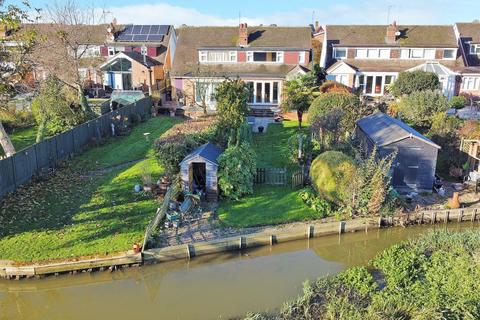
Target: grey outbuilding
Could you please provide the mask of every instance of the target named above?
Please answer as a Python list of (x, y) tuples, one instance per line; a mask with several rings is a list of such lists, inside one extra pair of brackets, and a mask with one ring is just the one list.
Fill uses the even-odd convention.
[(379, 112), (357, 121), (357, 128), (356, 135), (359, 139), (362, 145), (366, 146), (368, 152), (370, 153), (376, 145), (379, 156), (385, 156), (393, 152), (398, 152), (392, 166), (392, 186), (400, 192), (409, 192), (413, 191), (420, 192), (424, 191), (431, 192), (434, 182), (438, 151), (442, 148), (406, 124), (399, 120), (391, 117), (383, 113)]
[(222, 150), (210, 142), (201, 146), (185, 157), (180, 164), (180, 168), (182, 188), (184, 192), (200, 193), (208, 201), (217, 201), (219, 192), (218, 187), (217, 175), (218, 171), (218, 158), (221, 154)]

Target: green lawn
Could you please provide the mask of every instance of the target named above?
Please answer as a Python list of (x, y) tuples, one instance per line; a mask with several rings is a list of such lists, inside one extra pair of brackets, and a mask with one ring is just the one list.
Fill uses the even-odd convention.
[[(133, 191), (134, 184), (141, 183), (141, 177), (146, 167), (156, 180), (162, 171), (155, 158), (152, 150), (153, 140), (179, 121), (173, 118), (152, 118), (134, 128), (129, 136), (115, 139), (100, 147), (91, 149), (73, 160), (69, 166), (59, 170), (45, 181), (36, 182), (3, 200), (0, 216), (0, 259), (9, 259), (19, 261), (34, 261), (111, 253), (131, 249), (133, 243), (142, 241), (145, 228), (158, 206), (153, 197)], [(149, 141), (144, 136), (145, 131), (150, 133)], [(123, 163), (144, 158), (138, 162)]]
[[(268, 186), (260, 186), (255, 188), (253, 195), (247, 196), (237, 201), (222, 201), (218, 209), (219, 218), (222, 223), (227, 226), (240, 227), (247, 227), (263, 225), (279, 224), (296, 221), (309, 220), (317, 218), (317, 214), (312, 210), (303, 204), (302, 200), (298, 196), (298, 190), (293, 190), (287, 185), (286, 187)], [(298, 125), (298, 121), (285, 121), (281, 124), (270, 124), (266, 134), (254, 134), (253, 146), (257, 154), (257, 167), (281, 167), (288, 168), (289, 178), (291, 171), (297, 167), (289, 161), (287, 155), (287, 142), (290, 136), (297, 132)]]
[[(16, 151), (19, 151), (28, 147), (34, 144), (36, 140), (37, 129), (36, 125), (32, 127), (20, 129), (17, 129), (12, 133), (9, 136), (14, 146)], [(0, 155), (4, 155), (4, 152), (2, 148), (0, 148)]]

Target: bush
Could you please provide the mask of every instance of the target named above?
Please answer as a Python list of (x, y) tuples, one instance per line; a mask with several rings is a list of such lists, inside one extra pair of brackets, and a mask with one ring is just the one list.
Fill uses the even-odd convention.
[(317, 196), (316, 192), (310, 187), (302, 189), (299, 193), (300, 197), (306, 205), (319, 214), (319, 218), (323, 218), (332, 214), (332, 209), (331, 205), (328, 201)]
[(326, 81), (320, 86), (319, 91), (322, 93), (351, 93), (351, 90), (346, 86), (341, 83), (335, 81), (329, 80), (327, 81)]
[(244, 195), (253, 193), (254, 177), (256, 173), (256, 155), (249, 143), (244, 142), (234, 145), (230, 145), (218, 159), (219, 164), (218, 175), (218, 184), (223, 196), (232, 200), (237, 200)]
[(398, 111), (400, 112), (402, 119), (405, 119), (409, 123), (415, 126), (422, 127), (430, 127), (435, 114), (448, 111), (448, 102), (446, 97), (439, 91), (425, 90), (427, 91), (416, 91), (407, 96), (403, 97), (398, 107)]
[[(304, 164), (307, 160), (311, 153), (313, 148), (313, 144), (309, 135), (300, 132), (293, 135), (287, 141), (289, 153), (289, 158), (293, 163)], [(299, 155), (299, 148), (302, 151)], [(301, 148), (299, 147), (301, 143)]]
[(328, 151), (319, 155), (312, 163), (310, 171), (310, 175), (312, 183), (317, 191), (319, 192), (319, 196), (338, 205), (344, 204), (348, 193), (347, 190), (353, 179), (356, 170), (353, 159), (339, 151)]
[(6, 131), (10, 132), (14, 129), (19, 129), (33, 126), (35, 124), (35, 120), (31, 112), (22, 110), (16, 110), (16, 108), (10, 108), (6, 109), (1, 108), (0, 111), (0, 121), (3, 125)]
[(418, 91), (433, 90), (438, 90), (440, 87), (440, 82), (438, 77), (435, 73), (420, 71), (421, 70), (412, 72), (406, 71), (400, 73), (397, 79), (393, 84), (390, 89), (393, 94), (398, 97), (411, 94)]
[(231, 80), (227, 79), (217, 86), (215, 93), (216, 105), (219, 124), (219, 128), (224, 130), (228, 135), (232, 130), (236, 130), (245, 122), (248, 112), (248, 101), (249, 93), (243, 81), (239, 79)]
[(459, 109), (464, 108), (467, 103), (467, 99), (463, 96), (453, 96), (449, 102), (449, 104), (450, 108)]

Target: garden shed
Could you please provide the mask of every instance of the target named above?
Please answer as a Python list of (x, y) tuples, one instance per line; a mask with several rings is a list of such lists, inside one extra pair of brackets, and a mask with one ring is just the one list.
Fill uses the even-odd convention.
[(218, 185), (217, 181), (218, 163), (217, 159), (223, 151), (212, 143), (208, 143), (201, 146), (185, 157), (180, 164), (180, 168), (182, 188), (185, 192), (201, 193), (207, 201), (216, 201), (218, 198)]
[(413, 191), (420, 192), (424, 191), (431, 192), (434, 182), (438, 150), (442, 148), (406, 124), (399, 120), (391, 117), (383, 113), (379, 112), (357, 121), (357, 130), (356, 134), (362, 145), (366, 147), (368, 152), (372, 151), (375, 145), (380, 156), (385, 156), (396, 151), (397, 155), (392, 166), (392, 186), (400, 192), (409, 192)]

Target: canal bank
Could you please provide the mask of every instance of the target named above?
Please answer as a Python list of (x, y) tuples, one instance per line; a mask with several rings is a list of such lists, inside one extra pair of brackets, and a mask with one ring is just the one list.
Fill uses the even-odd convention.
[(454, 223), (429, 226), (413, 226), (409, 228), (389, 228), (300, 240), (221, 254), (201, 256), (191, 260), (180, 260), (136, 268), (123, 269), (118, 272), (85, 273), (69, 276), (48, 277), (42, 280), (18, 281), (0, 280), (0, 314), (7, 319), (67, 319), (106, 318), (126, 319), (154, 317), (161, 319), (226, 319), (243, 315), (249, 311), (273, 311), (285, 301), (292, 299), (301, 293), (303, 281), (338, 273), (348, 267), (367, 264), (377, 253), (394, 244), (435, 229), (459, 230), (479, 227), (479, 223), (464, 222), (460, 224)]

